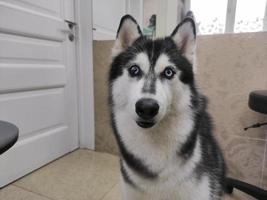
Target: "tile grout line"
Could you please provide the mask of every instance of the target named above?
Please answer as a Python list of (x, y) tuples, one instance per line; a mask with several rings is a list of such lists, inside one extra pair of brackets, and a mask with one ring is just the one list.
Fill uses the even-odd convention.
[(267, 139), (255, 138), (247, 136), (235, 135), (233, 135), (233, 137), (247, 139), (257, 141), (267, 142)]
[(261, 172), (260, 187), (264, 186), (263, 185), (263, 181), (265, 168), (265, 164), (267, 157), (266, 155), (267, 151), (267, 142), (265, 142), (265, 147), (263, 161)]
[(103, 200), (107, 195), (108, 193), (112, 191), (113, 187), (114, 189), (116, 185), (120, 183), (118, 182), (114, 184), (109, 191), (108, 191), (98, 200)]
[(23, 187), (15, 184), (14, 183), (12, 184), (11, 185), (21, 189), (28, 192), (32, 193), (45, 198), (51, 200), (57, 200), (55, 199), (54, 199), (50, 197), (49, 197), (37, 192), (35, 192), (29, 189)]

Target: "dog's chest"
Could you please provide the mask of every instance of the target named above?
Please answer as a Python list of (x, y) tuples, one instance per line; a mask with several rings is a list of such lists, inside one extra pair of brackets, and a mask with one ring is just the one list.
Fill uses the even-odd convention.
[[(133, 189), (132, 195), (138, 195), (138, 197), (131, 199), (141, 199), (166, 200), (174, 200), (179, 199), (183, 200), (198, 199), (202, 200), (198, 197), (204, 196), (206, 197), (210, 195), (204, 193), (209, 191), (209, 183), (207, 177), (196, 178), (194, 171), (196, 165), (199, 161), (201, 156), (199, 148), (199, 143), (198, 141), (195, 150), (190, 160), (184, 163), (176, 159), (169, 163), (165, 166), (164, 170), (161, 171), (156, 179), (152, 180), (147, 179), (140, 176), (133, 171), (125, 164), (128, 174), (130, 178), (137, 186), (141, 191), (145, 191), (145, 194), (141, 192), (137, 189)], [(208, 200), (208, 198), (203, 198), (203, 199)]]
[[(148, 131), (137, 128), (135, 122), (126, 119), (128, 119), (127, 113), (122, 112), (116, 114), (116, 117), (118, 132), (125, 146), (129, 152), (133, 153), (136, 157), (141, 159), (148, 166), (150, 166), (151, 171), (157, 172), (161, 171), (167, 167), (165, 166), (171, 162), (169, 161), (175, 160), (181, 146), (186, 140), (192, 129), (192, 120), (189, 120), (190, 116), (183, 116), (178, 119), (170, 119), (164, 123), (159, 124), (154, 130)], [(171, 122), (173, 120), (176, 122)], [(178, 164), (174, 163), (176, 165)]]
[(193, 178), (187, 180), (182, 183), (175, 186), (171, 185), (166, 185), (163, 187), (158, 187), (150, 188), (150, 190), (146, 190), (145, 192), (140, 191), (129, 186), (125, 185), (124, 190), (125, 200), (137, 200), (135, 199), (142, 200), (197, 200), (195, 199), (202, 200), (207, 200), (211, 199), (211, 196), (209, 186), (209, 181), (208, 177), (204, 176), (199, 180)]

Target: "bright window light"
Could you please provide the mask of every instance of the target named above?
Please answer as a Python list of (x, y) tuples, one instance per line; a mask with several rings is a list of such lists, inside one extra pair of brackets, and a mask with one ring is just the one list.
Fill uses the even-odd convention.
[[(227, 4), (228, 0), (191, 0), (191, 9), (195, 15), (199, 33), (202, 34), (224, 33), (225, 29), (226, 17)], [(245, 0), (240, 0), (243, 1)]]
[(237, 0), (236, 10), (235, 23), (234, 28), (234, 32), (238, 33), (239, 32), (253, 32), (262, 31), (263, 29), (264, 16), (266, 4), (266, 0)]

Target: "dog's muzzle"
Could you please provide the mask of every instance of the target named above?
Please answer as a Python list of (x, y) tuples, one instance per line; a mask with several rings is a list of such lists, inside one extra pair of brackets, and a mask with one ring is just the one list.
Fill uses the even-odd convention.
[(148, 128), (152, 127), (155, 123), (154, 117), (157, 115), (159, 110), (159, 106), (156, 100), (149, 98), (144, 98), (137, 101), (137, 102), (135, 106), (137, 115), (139, 116), (139, 118), (136, 123), (141, 127), (144, 128)]

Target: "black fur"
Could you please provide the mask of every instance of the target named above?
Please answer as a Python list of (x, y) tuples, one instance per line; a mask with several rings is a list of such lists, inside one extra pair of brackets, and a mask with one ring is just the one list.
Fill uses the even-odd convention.
[[(147, 53), (152, 64), (150, 71), (154, 71), (154, 66), (159, 56), (163, 53), (167, 54), (171, 58), (171, 62), (173, 62), (178, 69), (182, 72), (180, 78), (181, 81), (187, 84), (190, 84), (193, 89), (194, 87), (194, 79), (191, 64), (184, 58), (174, 42), (170, 37), (159, 39), (154, 41), (145, 37), (141, 36), (127, 49), (116, 57), (114, 59), (111, 66), (109, 77), (109, 86), (112, 87), (112, 82), (122, 74), (122, 70), (128, 66), (129, 66), (129, 62), (135, 58), (135, 55), (141, 52), (145, 52)], [(148, 168), (143, 161), (136, 157), (133, 153), (129, 152), (119, 137), (116, 127), (113, 115), (112, 113), (112, 119), (113, 129), (115, 133), (120, 151), (128, 166), (144, 177), (151, 178), (155, 178), (158, 176)], [(112, 106), (113, 103), (111, 94), (109, 94), (109, 102)], [(154, 92), (153, 89), (149, 88), (149, 92)], [(112, 91), (111, 87), (108, 91)]]
[[(126, 148), (126, 146), (121, 139), (118, 133), (115, 121), (114, 120), (114, 116), (111, 110), (111, 120), (114, 133), (122, 156), (127, 165), (130, 167), (137, 173), (141, 176), (145, 177), (146, 178), (153, 179), (157, 178), (157, 174), (151, 171), (140, 158), (137, 157), (131, 152)], [(110, 103), (113, 104), (112, 102), (112, 98), (109, 98)], [(125, 180), (126, 182), (128, 181), (126, 180)]]
[(152, 40), (145, 37), (141, 36), (134, 42), (132, 46), (128, 47), (125, 51), (121, 53), (116, 57), (114, 59), (112, 63), (110, 71), (109, 80), (111, 82), (121, 75), (123, 68), (127, 68), (129, 66), (129, 62), (134, 59), (137, 54), (141, 52), (146, 52), (151, 62), (151, 67), (150, 71), (153, 72), (155, 64), (159, 56), (164, 53), (167, 54), (175, 65), (181, 72), (180, 80), (185, 83), (190, 85), (194, 85), (194, 78), (193, 73), (192, 66), (186, 58), (182, 56), (182, 54), (174, 42), (171, 37), (161, 38), (163, 39)]
[[(201, 112), (197, 113), (197, 120), (201, 125), (199, 128), (199, 134), (202, 153), (202, 159), (198, 165), (196, 170), (197, 174), (197, 176), (201, 176), (203, 173), (212, 176), (210, 180), (214, 182), (212, 184), (211, 182), (211, 187), (214, 191), (213, 194), (219, 193), (219, 195), (221, 195), (223, 191), (225, 183), (225, 179), (226, 167), (223, 155), (221, 150), (216, 140), (213, 135), (213, 125), (212, 120), (210, 116), (207, 112), (206, 110), (202, 110)], [(214, 184), (217, 180), (221, 188), (218, 191), (218, 185)]]
[(122, 176), (125, 181), (126, 182), (133, 187), (137, 189), (139, 189), (136, 185), (130, 178), (123, 164), (123, 162), (124, 161), (120, 160), (120, 167)]
[[(153, 77), (153, 72), (155, 64), (159, 56), (164, 53), (170, 58), (170, 60), (181, 73), (179, 78), (183, 83), (188, 85), (191, 90), (191, 107), (194, 111), (194, 127), (187, 140), (179, 150), (177, 150), (177, 156), (179, 156), (185, 160), (185, 162), (192, 156), (198, 139), (199, 139), (202, 152), (202, 157), (201, 161), (197, 166), (195, 170), (195, 176), (200, 178), (203, 173), (207, 175), (211, 176), (211, 180), (218, 180), (219, 186), (214, 183), (210, 183), (214, 194), (218, 194), (220, 195), (223, 190), (225, 175), (225, 165), (223, 156), (219, 147), (212, 133), (213, 131), (211, 118), (206, 110), (206, 99), (197, 89), (191, 63), (186, 59), (171, 37), (167, 37), (154, 40), (148, 39), (140, 34), (140, 37), (135, 40), (132, 45), (115, 57), (111, 65), (109, 76), (109, 100), (111, 112), (112, 125), (122, 157), (122, 158), (129, 167), (141, 176), (150, 179), (155, 179), (159, 176), (148, 168), (149, 167), (139, 158), (135, 156), (133, 152), (130, 152), (122, 141), (117, 131), (116, 123), (114, 119), (112, 107), (113, 101), (111, 92), (112, 90), (112, 82), (122, 75), (123, 69), (128, 67), (131, 60), (133, 60), (138, 53), (145, 52), (148, 56), (151, 64), (150, 69), (150, 84), (144, 86), (143, 92), (148, 92), (155, 93), (155, 80), (161, 77)], [(196, 31), (193, 19), (189, 17), (184, 20), (173, 32), (171, 36), (175, 35), (182, 23), (191, 23), (194, 35), (196, 38)], [(136, 185), (131, 181), (127, 175), (127, 171), (122, 166), (121, 170), (125, 181), (134, 187)], [(123, 20), (130, 18), (126, 15), (126, 18), (122, 18), (118, 32), (120, 30)]]
[(207, 113), (206, 108), (207, 101), (205, 96), (199, 94), (197, 107), (194, 118), (195, 126), (185, 144), (184, 144), (178, 154), (183, 157), (186, 161), (192, 154), (196, 144), (197, 137), (199, 137), (199, 142), (200, 140), (202, 158), (200, 162), (197, 166), (195, 171), (196, 173), (195, 175), (199, 178), (204, 174), (211, 176), (211, 181), (215, 180), (219, 182), (219, 186), (212, 182), (211, 185), (212, 193), (215, 194), (222, 195), (225, 183), (225, 179), (226, 167), (222, 153), (220, 148), (216, 140), (213, 136), (213, 125), (212, 120), (209, 114)]

